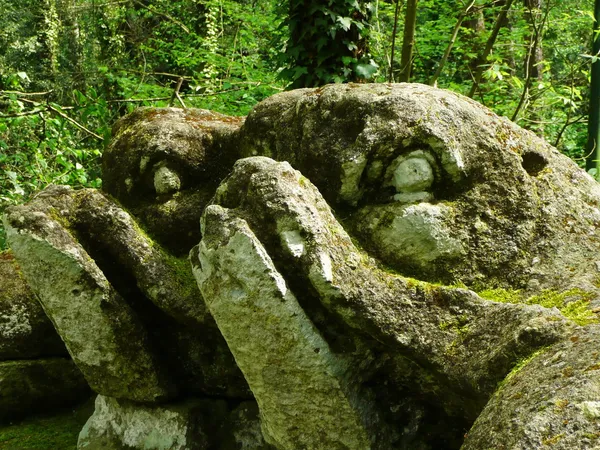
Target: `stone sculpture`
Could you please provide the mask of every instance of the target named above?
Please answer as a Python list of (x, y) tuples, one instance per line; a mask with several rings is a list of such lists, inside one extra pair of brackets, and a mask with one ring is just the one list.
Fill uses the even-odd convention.
[(68, 357), (67, 351), (48, 318), (44, 313), (35, 296), (23, 278), (12, 252), (8, 251), (0, 253), (0, 422), (11, 421), (32, 413), (50, 410), (57, 407), (66, 406), (79, 402), (90, 394), (87, 384), (78, 369)]
[[(116, 124), (113, 142), (104, 155), (104, 190), (109, 194), (52, 186), (27, 205), (10, 209), (5, 220), (10, 244), (29, 282), (93, 390), (97, 392), (96, 411), (80, 435), (79, 448), (411, 449), (592, 448), (600, 442), (600, 355), (597, 351), (600, 276), (597, 263), (600, 189), (596, 182), (545, 142), (460, 95), (420, 85), (349, 85), (283, 92), (260, 103), (244, 121), (205, 111), (143, 108)], [(194, 243), (189, 262), (183, 257)]]

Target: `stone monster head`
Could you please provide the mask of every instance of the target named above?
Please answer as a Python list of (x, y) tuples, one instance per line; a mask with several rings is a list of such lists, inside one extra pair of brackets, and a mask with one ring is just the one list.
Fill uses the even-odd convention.
[(113, 139), (103, 155), (103, 188), (131, 210), (146, 228), (163, 244), (176, 254), (185, 254), (200, 240), (198, 222), (200, 213), (212, 196), (221, 179), (228, 173), (238, 157), (234, 140), (244, 118), (225, 116), (214, 112), (196, 109), (158, 108), (141, 108), (117, 122), (113, 129)]
[(316, 185), (342, 221), (366, 249), (374, 253), (387, 265), (403, 274), (434, 281), (462, 282), (471, 287), (498, 286), (537, 290), (546, 287), (562, 287), (579, 274), (584, 278), (585, 269), (579, 263), (590, 260), (598, 250), (598, 236), (600, 191), (596, 183), (573, 163), (542, 140), (467, 98), (449, 92), (414, 84), (384, 85), (348, 84), (292, 91), (274, 96), (260, 103), (248, 117), (242, 130), (243, 156), (261, 155), (288, 161)]

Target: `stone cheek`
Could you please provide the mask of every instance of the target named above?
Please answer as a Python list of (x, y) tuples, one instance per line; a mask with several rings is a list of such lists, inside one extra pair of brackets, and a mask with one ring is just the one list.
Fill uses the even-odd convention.
[(393, 203), (379, 206), (365, 208), (360, 212), (359, 227), (360, 233), (369, 239), (378, 252), (389, 261), (409, 263), (415, 266), (426, 267), (439, 258), (455, 258), (465, 253), (466, 249), (461, 240), (456, 237), (451, 228), (446, 222), (451, 215), (451, 210), (447, 206), (422, 203), (411, 205), (402, 205), (398, 203)]

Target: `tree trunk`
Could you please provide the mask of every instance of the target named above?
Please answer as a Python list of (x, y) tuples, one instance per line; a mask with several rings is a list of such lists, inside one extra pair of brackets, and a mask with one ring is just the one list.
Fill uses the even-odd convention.
[(401, 64), (401, 71), (398, 80), (400, 82), (408, 82), (410, 81), (414, 47), (415, 43), (416, 19), (417, 14), (418, 0), (408, 0), (406, 8), (404, 30), (402, 51)]
[[(463, 21), (464, 27), (467, 31), (466, 36), (466, 41), (469, 49), (472, 54), (478, 54), (485, 31), (485, 23), (484, 8), (478, 8), (473, 16)], [(468, 79), (472, 79), (472, 74), (476, 71), (478, 62), (476, 58), (474, 58), (469, 61), (467, 66), (469, 73)], [(465, 78), (461, 78), (461, 82), (467, 79)]]
[(501, 28), (505, 23), (506, 18), (514, 0), (507, 0), (497, 18), (491, 34), (486, 43), (486, 45), (478, 60), (477, 68), (473, 78), (473, 84), (469, 93), (469, 97), (473, 97), (479, 86), (483, 74), (486, 61), (491, 52)]
[(541, 41), (540, 17), (542, 13), (542, 0), (524, 0), (524, 5), (526, 9), (525, 16), (526, 19), (529, 24), (530, 32), (528, 39), (528, 50), (526, 58), (526, 65), (527, 73), (533, 79), (542, 81), (543, 69), (541, 64), (543, 60), (543, 51)]
[[(596, 179), (598, 175), (600, 155), (598, 144), (600, 140), (600, 60), (598, 59), (592, 63), (590, 98), (590, 104), (588, 126), (588, 137), (587, 148), (586, 169), (597, 168)], [(600, 34), (597, 33), (600, 31), (600, 0), (595, 0), (595, 14), (594, 35), (593, 54), (596, 58), (600, 53)]]
[(400, 8), (400, 0), (396, 0), (395, 12), (394, 17), (394, 23), (392, 35), (391, 55), (390, 60), (389, 73), (388, 82), (394, 82), (394, 77), (393, 70), (395, 55), (395, 46), (397, 30), (399, 12)]
[[(543, 74), (543, 69), (542, 65), (543, 61), (542, 37), (550, 4), (545, 14), (542, 18), (542, 0), (523, 0), (525, 11), (525, 17), (529, 25), (529, 34), (526, 39), (527, 47), (527, 51), (524, 63), (524, 68), (525, 86), (519, 103), (515, 111), (511, 120), (515, 121), (518, 117), (521, 108), (526, 109), (526, 106), (530, 99), (530, 89), (534, 81), (542, 82)], [(533, 126), (527, 128), (535, 132), (538, 136), (543, 137), (543, 127), (540, 122), (539, 117), (539, 113), (532, 106), (530, 116)]]
[(443, 56), (434, 75), (428, 83), (433, 86), (437, 85), (437, 81), (442, 72), (451, 52), (458, 35), (458, 33), (462, 25), (464, 20), (467, 16), (474, 5), (476, 0), (471, 0), (460, 14), (458, 18), (452, 33), (450, 40)]

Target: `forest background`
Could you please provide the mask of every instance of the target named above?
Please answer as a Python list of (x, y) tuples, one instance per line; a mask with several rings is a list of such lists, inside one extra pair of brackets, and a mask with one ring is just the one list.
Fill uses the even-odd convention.
[[(542, 137), (583, 166), (585, 162), (590, 91), (590, 69), (597, 58), (593, 54), (594, 0), (374, 0), (370, 3), (359, 0), (0, 0), (0, 212), (10, 204), (20, 203), (50, 183), (100, 188), (100, 156), (110, 136), (111, 125), (121, 116), (140, 106), (169, 106), (205, 108), (231, 115), (244, 115), (260, 100), (287, 88), (321, 85), (330, 82), (365, 82), (410, 81), (434, 85), (468, 95)], [(0, 225), (0, 250), (7, 245)]]

